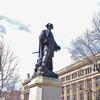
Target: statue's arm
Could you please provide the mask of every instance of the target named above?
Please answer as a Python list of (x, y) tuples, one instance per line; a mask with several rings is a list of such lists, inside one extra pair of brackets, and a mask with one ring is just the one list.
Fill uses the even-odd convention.
[(56, 44), (55, 47), (55, 51), (60, 50), (62, 48), (60, 46)]
[(55, 51), (60, 50), (62, 48), (58, 45), (57, 44), (55, 40), (54, 39), (55, 44), (54, 42), (55, 46)]
[(40, 35), (39, 39), (41, 43), (46, 44), (47, 42), (46, 36), (45, 35), (45, 31), (47, 30), (43, 30)]

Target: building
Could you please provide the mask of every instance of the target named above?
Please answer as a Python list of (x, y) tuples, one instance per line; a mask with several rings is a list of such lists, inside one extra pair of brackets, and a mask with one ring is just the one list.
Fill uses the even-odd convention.
[(0, 100), (21, 100), (21, 91), (15, 91), (15, 90), (11, 92), (2, 92), (2, 97), (0, 97)]
[[(81, 61), (83, 62), (79, 62), (71, 65), (58, 71), (57, 73), (58, 73), (60, 80), (61, 78), (62, 84), (62, 100), (100, 100), (100, 73), (96, 70), (96, 66), (93, 65), (93, 64), (86, 61)], [(97, 65), (100, 69), (100, 59), (97, 63)]]

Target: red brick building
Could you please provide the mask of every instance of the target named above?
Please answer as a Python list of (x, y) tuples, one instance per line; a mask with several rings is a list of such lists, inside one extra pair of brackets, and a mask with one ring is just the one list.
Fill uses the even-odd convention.
[(21, 91), (15, 91), (11, 92), (4, 92), (2, 93), (2, 97), (0, 97), (0, 100), (21, 100)]

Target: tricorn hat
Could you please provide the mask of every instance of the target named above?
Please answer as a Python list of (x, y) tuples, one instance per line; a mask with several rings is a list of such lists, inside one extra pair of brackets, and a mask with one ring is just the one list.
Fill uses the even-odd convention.
[(49, 23), (46, 25), (47, 28), (50, 27), (53, 29), (53, 24)]

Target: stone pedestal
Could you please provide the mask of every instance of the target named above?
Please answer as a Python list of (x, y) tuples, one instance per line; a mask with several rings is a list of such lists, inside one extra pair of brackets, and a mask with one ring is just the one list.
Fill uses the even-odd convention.
[(31, 83), (31, 79), (26, 79), (26, 81), (25, 79), (23, 83), (22, 83), (24, 87), (23, 93), (24, 95), (24, 100), (29, 100), (29, 96), (30, 90), (28, 84), (30, 81)]
[(27, 100), (61, 100), (61, 81), (60, 83), (59, 79), (53, 78), (51, 78), (40, 76), (37, 77), (31, 80), (32, 81), (28, 83), (29, 93), (29, 99)]

